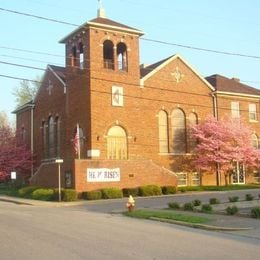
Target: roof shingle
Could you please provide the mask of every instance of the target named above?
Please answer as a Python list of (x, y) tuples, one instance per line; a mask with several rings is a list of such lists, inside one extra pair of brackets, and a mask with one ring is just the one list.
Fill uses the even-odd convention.
[(260, 97), (260, 90), (239, 82), (239, 80), (234, 78), (231, 79), (223, 76), (221, 75), (215, 74), (205, 78), (216, 90), (217, 91), (230, 92), (242, 94), (255, 95), (259, 95)]

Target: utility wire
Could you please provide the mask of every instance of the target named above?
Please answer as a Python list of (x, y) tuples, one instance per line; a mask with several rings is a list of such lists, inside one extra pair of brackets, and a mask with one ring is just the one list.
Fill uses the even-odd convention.
[[(225, 55), (243, 57), (256, 59), (260, 59), (260, 56), (243, 54), (239, 53), (235, 53), (223, 51), (215, 50), (204, 48), (197, 47), (193, 46), (167, 42), (163, 41), (146, 38), (142, 38), (142, 36), (140, 39), (145, 41), (157, 43), (161, 44), (174, 46), (191, 49), (194, 50), (208, 52)], [(72, 26), (76, 27), (80, 27), (81, 25), (76, 24), (60, 20), (45, 17), (27, 13), (17, 11), (3, 8), (0, 7), (0, 11), (3, 11), (16, 14), (34, 18), (48, 21), (58, 23)]]

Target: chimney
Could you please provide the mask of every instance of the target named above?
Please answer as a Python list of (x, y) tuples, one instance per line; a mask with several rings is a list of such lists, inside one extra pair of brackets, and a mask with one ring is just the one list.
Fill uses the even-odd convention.
[(232, 80), (236, 82), (240, 83), (240, 79), (238, 78), (233, 77)]

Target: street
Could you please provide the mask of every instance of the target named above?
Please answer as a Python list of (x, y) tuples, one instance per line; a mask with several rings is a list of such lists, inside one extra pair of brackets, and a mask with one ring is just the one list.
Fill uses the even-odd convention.
[(122, 216), (119, 214), (112, 214), (92, 212), (83, 208), (71, 207), (43, 207), (24, 205), (20, 205), (4, 202), (0, 202), (0, 219), (1, 259), (7, 260), (12, 259), (134, 259), (237, 259), (255, 259), (260, 252), (259, 239), (237, 236), (230, 234), (206, 231), (150, 221), (133, 219)]

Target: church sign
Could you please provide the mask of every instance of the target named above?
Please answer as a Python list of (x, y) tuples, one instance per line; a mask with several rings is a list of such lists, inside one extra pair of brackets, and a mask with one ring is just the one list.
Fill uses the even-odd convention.
[(119, 182), (120, 180), (120, 168), (109, 169), (107, 168), (87, 168), (87, 182)]

